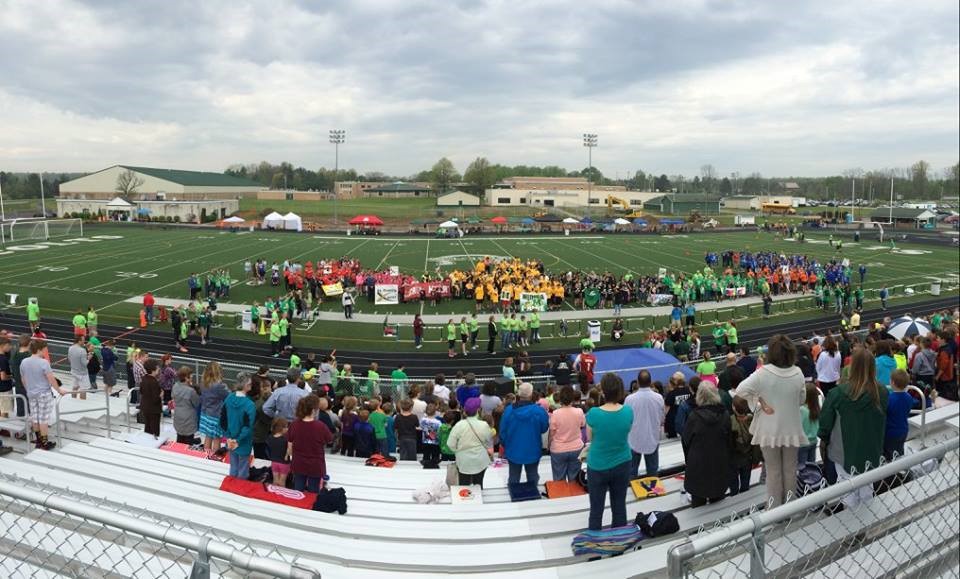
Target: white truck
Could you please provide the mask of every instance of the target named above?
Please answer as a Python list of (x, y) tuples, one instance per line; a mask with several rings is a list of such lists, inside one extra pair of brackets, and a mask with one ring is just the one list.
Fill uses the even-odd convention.
[(736, 227), (754, 226), (756, 225), (755, 216), (749, 215), (736, 215), (734, 223)]

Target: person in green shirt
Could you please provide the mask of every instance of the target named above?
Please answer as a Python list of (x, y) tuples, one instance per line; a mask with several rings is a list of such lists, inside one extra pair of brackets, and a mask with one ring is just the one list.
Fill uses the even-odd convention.
[(26, 310), (31, 333), (35, 333), (40, 323), (40, 308), (36, 299), (32, 299), (27, 302)]
[(712, 334), (714, 342), (714, 346), (717, 352), (722, 352), (725, 347), (726, 343), (726, 330), (718, 323), (713, 330)]
[(517, 323), (517, 327), (518, 343), (521, 347), (527, 347), (529, 344), (528, 335), (527, 337), (528, 327), (528, 323), (525, 315), (521, 315)]
[(368, 419), (369, 424), (374, 427), (374, 433), (378, 446), (379, 453), (384, 456), (388, 456), (390, 453), (387, 442), (386, 426), (388, 417), (381, 409), (380, 401), (374, 397), (369, 402), (370, 413)]
[(290, 358), (290, 368), (300, 368), (301, 364), (301, 358), (295, 353), (291, 353)]
[(273, 357), (278, 357), (281, 348), (282, 332), (279, 323), (271, 323), (269, 331), (269, 339), (271, 347), (271, 352)]
[(446, 329), (448, 348), (448, 357), (453, 359), (456, 355), (455, 350), (456, 341), (457, 327), (452, 318), (448, 320), (448, 323)]
[(396, 394), (395, 399), (402, 398), (407, 383), (408, 377), (405, 371), (405, 364), (401, 362), (396, 369), (391, 372), (391, 381), (392, 391)]
[(260, 308), (258, 302), (254, 301), (250, 311), (251, 317), (251, 321), (252, 331), (255, 333), (259, 331), (260, 317)]
[(75, 337), (79, 336), (81, 337), (85, 337), (87, 332), (86, 326), (87, 322), (86, 317), (81, 310), (77, 310), (76, 314), (73, 316), (72, 321), (74, 333)]
[(282, 313), (277, 324), (280, 330), (281, 336), (281, 348), (286, 348), (291, 346), (291, 339), (289, 323), (286, 313)]
[(530, 336), (532, 343), (540, 343), (541, 341), (540, 333), (541, 319), (540, 312), (534, 311), (530, 313), (529, 327), (531, 332)]
[(728, 349), (729, 352), (736, 352), (738, 347), (739, 340), (738, 339), (738, 331), (735, 325), (732, 321), (728, 321), (726, 325), (726, 337)]
[(188, 323), (185, 319), (181, 319), (180, 330), (179, 334), (178, 347), (180, 352), (184, 353), (188, 352), (186, 345), (187, 338), (189, 331), (189, 327)]
[(475, 350), (479, 347), (477, 345), (477, 341), (479, 330), (479, 323), (476, 312), (471, 317), (469, 321), (470, 343), (471, 350)]
[(86, 325), (87, 331), (89, 336), (96, 336), (97, 334), (98, 316), (92, 305), (88, 306), (88, 310), (86, 314)]
[(700, 377), (715, 376), (716, 364), (711, 358), (709, 351), (703, 351), (702, 361), (696, 366), (696, 372), (702, 376)]
[(469, 334), (469, 330), (467, 322), (467, 318), (465, 316), (461, 318), (458, 328), (460, 336), (461, 344), (461, 350), (463, 356), (467, 356), (467, 345)]
[(367, 388), (371, 396), (379, 396), (379, 384), (380, 376), (378, 372), (378, 362), (372, 362), (367, 373)]

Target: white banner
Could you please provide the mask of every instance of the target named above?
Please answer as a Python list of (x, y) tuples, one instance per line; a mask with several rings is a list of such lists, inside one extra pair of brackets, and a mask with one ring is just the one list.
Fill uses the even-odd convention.
[(396, 284), (375, 284), (375, 305), (399, 305), (399, 286)]

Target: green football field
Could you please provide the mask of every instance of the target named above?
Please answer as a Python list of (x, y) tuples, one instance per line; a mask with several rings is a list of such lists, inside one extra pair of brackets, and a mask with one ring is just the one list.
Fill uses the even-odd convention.
[[(92, 305), (106, 323), (136, 324), (140, 296), (149, 289), (158, 297), (184, 299), (189, 295), (185, 279), (192, 273), (227, 267), (235, 281), (230, 298), (221, 302), (248, 304), (278, 295), (281, 288), (247, 285), (243, 277), (243, 261), (261, 258), (271, 261), (333, 259), (346, 256), (358, 258), (363, 266), (380, 269), (396, 265), (401, 272), (413, 274), (469, 268), (481, 257), (503, 258), (512, 256), (542, 259), (549, 273), (580, 269), (614, 273), (655, 274), (659, 268), (689, 272), (703, 268), (705, 251), (744, 250), (773, 250), (789, 253), (805, 253), (825, 260), (835, 255), (823, 234), (809, 233), (805, 244), (782, 240), (768, 233), (745, 232), (663, 236), (649, 235), (507, 235), (449, 240), (408, 237), (355, 237), (265, 232), (230, 232), (213, 229), (147, 228), (137, 225), (84, 225), (84, 239), (65, 238), (10, 244), (0, 252), (0, 294), (17, 293), (21, 309), (28, 297), (38, 297), (43, 315), (67, 318), (77, 309)], [(936, 278), (956, 278), (960, 266), (960, 257), (954, 247), (901, 243), (894, 253), (887, 244), (864, 238), (859, 244), (846, 241), (843, 254), (851, 259), (854, 270), (861, 262), (868, 266), (866, 289), (922, 282)], [(378, 328), (359, 329), (362, 323), (323, 322), (304, 332), (324, 341), (383, 341)], [(395, 321), (406, 321), (421, 305), (375, 306), (360, 298), (357, 304), (357, 313), (390, 314)], [(423, 313), (462, 314), (472, 312), (472, 301), (442, 303), (434, 310), (427, 304)], [(322, 305), (324, 309), (340, 310), (338, 298)]]

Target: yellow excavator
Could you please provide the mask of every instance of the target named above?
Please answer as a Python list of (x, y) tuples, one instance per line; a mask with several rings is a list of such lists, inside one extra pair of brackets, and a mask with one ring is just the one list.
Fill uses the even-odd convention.
[(614, 204), (619, 204), (624, 212), (629, 213), (631, 210), (629, 205), (624, 199), (610, 195), (608, 195), (606, 199), (608, 214), (614, 214)]

